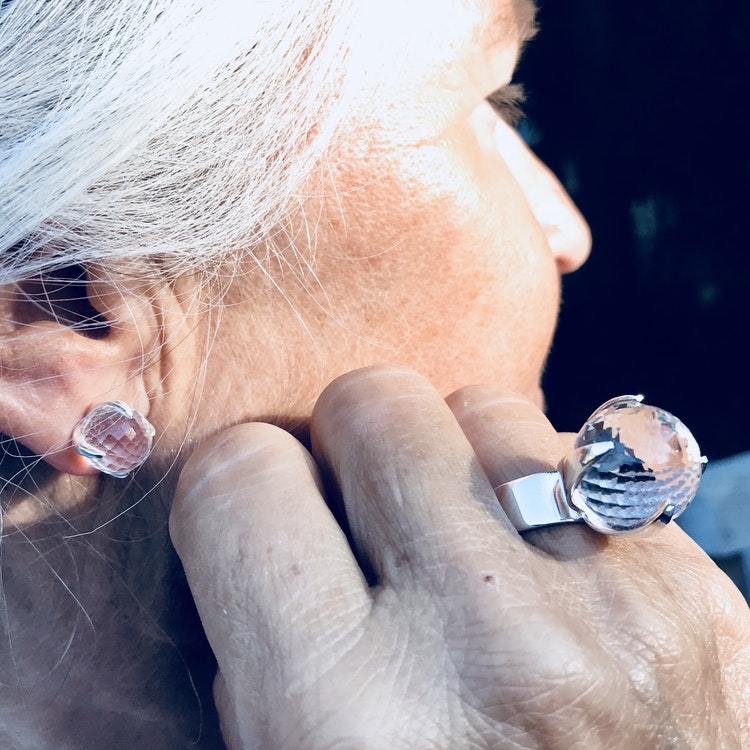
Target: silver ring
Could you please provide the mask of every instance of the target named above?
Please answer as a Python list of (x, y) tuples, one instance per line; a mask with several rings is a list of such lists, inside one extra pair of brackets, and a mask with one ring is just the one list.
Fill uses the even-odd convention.
[(618, 535), (636, 532), (656, 522), (667, 523), (681, 514), (688, 506), (695, 495), (706, 461), (691, 433), (680, 420), (664, 410), (644, 404), (642, 396), (625, 395), (607, 401), (594, 411), (576, 436), (573, 450), (562, 459), (557, 470), (525, 476), (494, 488), (498, 499), (509, 519), (519, 532), (562, 523), (584, 522), (600, 533)]

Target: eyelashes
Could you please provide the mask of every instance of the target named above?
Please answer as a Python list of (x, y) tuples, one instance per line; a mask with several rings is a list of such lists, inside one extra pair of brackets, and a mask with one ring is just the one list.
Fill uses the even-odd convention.
[(526, 99), (526, 94), (523, 84), (509, 84), (495, 91), (486, 98), (488, 102), (499, 116), (503, 118), (511, 127), (516, 127), (524, 117), (523, 106), (522, 106)]

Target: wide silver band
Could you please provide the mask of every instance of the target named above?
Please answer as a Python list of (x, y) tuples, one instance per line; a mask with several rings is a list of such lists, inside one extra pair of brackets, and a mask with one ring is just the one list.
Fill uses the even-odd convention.
[(555, 470), (522, 477), (499, 486), (495, 490), (499, 502), (511, 522), (520, 533), (551, 525), (563, 523), (581, 521), (583, 516), (568, 504), (561, 474)]

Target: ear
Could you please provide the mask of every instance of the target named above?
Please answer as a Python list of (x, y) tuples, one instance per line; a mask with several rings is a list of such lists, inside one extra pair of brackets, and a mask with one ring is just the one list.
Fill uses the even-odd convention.
[(76, 424), (93, 406), (104, 401), (122, 400), (148, 417), (150, 406), (146, 372), (159, 341), (159, 318), (152, 305), (154, 282), (131, 277), (108, 274), (101, 269), (72, 266), (20, 283), (0, 287), (0, 431), (15, 440), (59, 470), (71, 474), (92, 474), (97, 472), (73, 447), (71, 437)]

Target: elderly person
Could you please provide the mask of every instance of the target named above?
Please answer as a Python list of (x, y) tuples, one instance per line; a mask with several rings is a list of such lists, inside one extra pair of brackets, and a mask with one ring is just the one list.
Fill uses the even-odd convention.
[(589, 252), (588, 229), (559, 184), (511, 127), (519, 96), (511, 82), (522, 47), (534, 32), (534, 9), (528, 0), (441, 0), (422, 10), (387, 1), (331, 2), (8, 0), (0, 8), (2, 319), (0, 346), (0, 431), (5, 435), (0, 737), (8, 748), (197, 747), (263, 748), (748, 747), (750, 619), (740, 594), (673, 523), (657, 532), (611, 538), (579, 522), (526, 531), (493, 489), (527, 475), (550, 476), (572, 444), (543, 417), (540, 377), (557, 318), (560, 275), (578, 268)]

